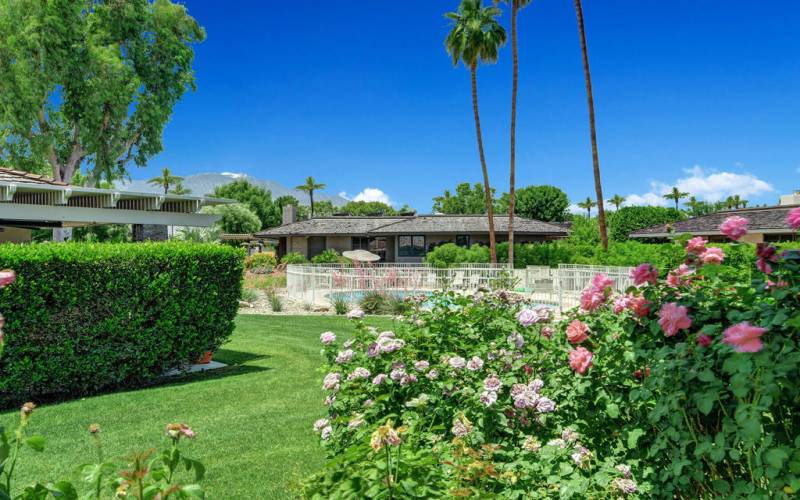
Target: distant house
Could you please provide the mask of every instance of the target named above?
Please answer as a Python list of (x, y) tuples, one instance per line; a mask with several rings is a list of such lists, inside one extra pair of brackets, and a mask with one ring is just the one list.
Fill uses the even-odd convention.
[[(466, 247), (476, 243), (488, 244), (488, 218), (484, 215), (419, 215), (397, 216), (339, 216), (319, 217), (297, 222), (294, 207), (286, 207), (283, 225), (257, 233), (255, 237), (279, 239), (278, 256), (282, 256), (289, 252), (297, 252), (310, 259), (328, 249), (333, 249), (339, 252), (358, 249), (364, 249), (381, 256), (383, 262), (421, 262), (429, 251), (440, 244), (451, 243)], [(552, 240), (565, 237), (569, 234), (565, 228), (540, 221), (514, 217), (515, 242), (531, 242)], [(507, 240), (508, 216), (495, 216), (495, 229), (498, 241)]]
[(712, 241), (726, 241), (729, 239), (720, 232), (719, 227), (726, 218), (733, 216), (740, 216), (749, 219), (748, 232), (741, 241), (754, 243), (793, 240), (796, 236), (786, 223), (787, 213), (797, 205), (781, 205), (768, 207), (727, 210), (703, 216), (691, 218), (669, 224), (664, 224), (650, 227), (630, 233), (630, 238), (670, 238), (681, 235), (688, 234), (705, 237)]

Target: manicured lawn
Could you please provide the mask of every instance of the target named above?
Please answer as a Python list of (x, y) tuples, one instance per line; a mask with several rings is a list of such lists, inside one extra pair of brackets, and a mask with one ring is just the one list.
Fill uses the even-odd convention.
[[(172, 422), (186, 422), (198, 432), (198, 438), (186, 447), (187, 455), (201, 459), (207, 469), (207, 478), (203, 483), (209, 498), (287, 498), (296, 494), (298, 482), (321, 466), (322, 456), (312, 426), (313, 421), (323, 415), (318, 334), (328, 329), (346, 337), (352, 330), (349, 322), (342, 317), (300, 316), (242, 316), (237, 319), (237, 330), (230, 341), (214, 358), (232, 366), (212, 373), (198, 375), (148, 389), (106, 395), (41, 407), (34, 414), (30, 431), (45, 435), (47, 442), (45, 455), (25, 453), (18, 484), (67, 478), (80, 481), (74, 469), (81, 464), (94, 461), (95, 453), (86, 430), (91, 423), (100, 423), (105, 454), (109, 457), (122, 457), (135, 450), (147, 449), (159, 444), (166, 424)], [(17, 412), (0, 413), (0, 424), (8, 427), (15, 424)], [(391, 327), (391, 319), (378, 318), (369, 321), (377, 327)]]

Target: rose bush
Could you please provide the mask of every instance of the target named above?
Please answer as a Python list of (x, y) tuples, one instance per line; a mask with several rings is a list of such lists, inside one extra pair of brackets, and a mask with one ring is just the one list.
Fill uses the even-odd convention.
[[(800, 488), (800, 390), (795, 382), (800, 378), (800, 255), (794, 252), (779, 253), (761, 244), (757, 258), (764, 261), (748, 283), (726, 269), (725, 252), (697, 237), (686, 242), (684, 262), (675, 268), (658, 270), (646, 262), (631, 272), (636, 286), (615, 297), (608, 277), (598, 275), (583, 294), (581, 306), (554, 321), (553, 311), (523, 303), (521, 297), (502, 291), (483, 291), (472, 296), (444, 293), (418, 300), (392, 331), (380, 332), (365, 326), (356, 313), (357, 334), (341, 343), (329, 332), (322, 336), (327, 414), (314, 424), (328, 457), (325, 469), (306, 483), (306, 496), (320, 498), (469, 496), (610, 498), (629, 497), (690, 498), (728, 496), (739, 498), (792, 497)], [(731, 238), (741, 238), (747, 224), (739, 220), (727, 223)]]

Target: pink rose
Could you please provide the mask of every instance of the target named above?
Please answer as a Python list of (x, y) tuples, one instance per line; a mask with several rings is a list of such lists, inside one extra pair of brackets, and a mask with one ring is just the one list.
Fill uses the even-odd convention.
[(690, 328), (692, 324), (692, 320), (687, 313), (687, 308), (676, 303), (665, 303), (661, 308), (659, 312), (660, 318), (658, 322), (666, 336), (673, 336), (681, 330)]
[(699, 236), (693, 238), (688, 241), (686, 248), (686, 252), (694, 254), (698, 256), (702, 255), (706, 250), (706, 245), (709, 241)]
[(583, 374), (592, 366), (593, 353), (583, 347), (578, 347), (577, 349), (570, 351), (568, 355), (570, 367), (579, 374)]
[(16, 278), (15, 271), (8, 269), (0, 271), (0, 288), (4, 287), (14, 282)]
[(786, 218), (786, 222), (793, 230), (797, 230), (800, 226), (800, 207), (790, 210)]
[(592, 279), (591, 283), (592, 287), (600, 291), (604, 291), (609, 288), (613, 288), (615, 282), (604, 273), (599, 273)]
[(517, 315), (517, 320), (521, 326), (527, 327), (532, 325), (538, 321), (538, 316), (535, 310), (529, 309), (522, 309)]
[(603, 291), (593, 287), (589, 287), (582, 292), (580, 300), (580, 306), (583, 310), (591, 312), (599, 308), (606, 300), (605, 294)]
[(717, 247), (708, 247), (702, 255), (702, 259), (704, 264), (721, 264), (725, 257), (723, 250)]
[(765, 274), (771, 274), (773, 270), (770, 264), (767, 260), (759, 258), (758, 260), (757, 258), (756, 266), (758, 270)]
[(697, 338), (697, 344), (701, 347), (708, 347), (712, 342), (712, 337), (709, 336), (704, 334), (700, 334)]
[(644, 298), (645, 297), (637, 296), (632, 298), (629, 304), (629, 308), (636, 316), (641, 318), (647, 316), (650, 311), (650, 306), (651, 302)]
[(658, 272), (650, 263), (643, 263), (630, 271), (630, 276), (636, 286), (639, 286), (645, 283), (655, 284), (658, 277)]
[(768, 329), (751, 325), (747, 322), (743, 322), (730, 327), (723, 332), (723, 343), (733, 346), (736, 351), (741, 353), (748, 352), (757, 352), (761, 350), (763, 346), (761, 337)]
[(681, 264), (678, 268), (668, 273), (667, 280), (667, 285), (674, 288), (686, 284), (688, 281), (687, 276), (692, 274), (694, 272), (685, 264)]
[(747, 225), (749, 224), (749, 220), (743, 217), (737, 216), (730, 216), (719, 226), (721, 232), (732, 240), (737, 241), (747, 233)]
[(584, 341), (588, 338), (588, 334), (587, 334), (589, 330), (588, 326), (579, 320), (575, 319), (568, 326), (566, 330), (566, 334), (569, 342), (574, 345), (580, 343)]

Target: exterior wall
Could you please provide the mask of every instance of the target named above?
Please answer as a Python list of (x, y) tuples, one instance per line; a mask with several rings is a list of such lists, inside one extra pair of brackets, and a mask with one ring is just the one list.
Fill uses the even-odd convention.
[(326, 248), (335, 250), (341, 254), (343, 252), (352, 250), (352, 240), (351, 236), (344, 236), (336, 235), (334, 236), (327, 236), (326, 243)]
[(739, 240), (744, 243), (760, 243), (764, 242), (764, 233), (753, 232), (751, 233), (747, 233)]
[(307, 243), (307, 238), (303, 236), (292, 236), (287, 238), (287, 253), (292, 252), (296, 252), (306, 257), (308, 248)]
[(27, 243), (31, 241), (31, 235), (32, 231), (30, 229), (26, 229), (10, 227), (0, 227), (0, 243)]

